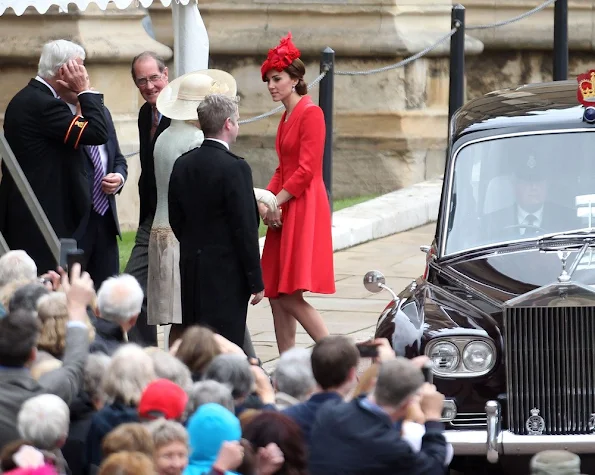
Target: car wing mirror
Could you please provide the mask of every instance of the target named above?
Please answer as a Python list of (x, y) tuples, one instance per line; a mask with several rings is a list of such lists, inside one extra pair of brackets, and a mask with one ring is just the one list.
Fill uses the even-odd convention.
[(386, 280), (384, 275), (379, 271), (373, 270), (366, 273), (363, 280), (364, 287), (370, 292), (375, 293), (381, 292), (382, 290), (386, 290), (392, 295), (393, 299), (397, 300), (397, 296), (391, 288), (386, 285)]
[(384, 288), (386, 281), (385, 276), (379, 271), (373, 270), (366, 273), (363, 280), (364, 286), (369, 292), (376, 293), (381, 292)]

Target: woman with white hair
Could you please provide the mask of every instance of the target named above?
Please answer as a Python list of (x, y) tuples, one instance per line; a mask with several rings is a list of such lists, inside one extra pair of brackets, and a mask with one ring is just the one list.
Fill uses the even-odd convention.
[(102, 460), (101, 443), (104, 436), (120, 424), (128, 422), (139, 422), (137, 407), (143, 391), (148, 384), (156, 378), (152, 359), (140, 346), (133, 344), (128, 344), (122, 346), (115, 352), (104, 376), (103, 383), (103, 389), (109, 403), (100, 410), (93, 416), (90, 429), (87, 438), (87, 462), (93, 466), (99, 466)]
[(192, 386), (192, 378), (190, 370), (184, 363), (174, 356), (160, 349), (156, 349), (156, 350), (148, 352), (153, 362), (156, 377), (166, 379), (171, 381), (183, 388), (186, 392), (189, 391)]
[(70, 473), (60, 450), (68, 436), (70, 420), (70, 412), (66, 403), (56, 395), (43, 394), (29, 399), (22, 404), (17, 419), (17, 424), (19, 432), (22, 438), (30, 442), (37, 448), (51, 453), (55, 458), (57, 471), (60, 475)]
[(37, 276), (37, 266), (31, 257), (24, 250), (11, 250), (0, 257), (0, 288), (14, 281), (22, 280), (33, 281)]
[(194, 383), (188, 394), (188, 401), (186, 407), (184, 420), (188, 420), (201, 405), (209, 403), (215, 403), (224, 407), (233, 412), (235, 411), (235, 407), (230, 386), (214, 380), (205, 380)]
[(102, 387), (102, 379), (111, 361), (110, 357), (102, 353), (90, 353), (85, 366), (83, 389), (78, 396), (70, 405), (70, 427), (67, 441), (62, 449), (63, 454), (73, 474), (79, 473), (84, 474), (86, 470), (86, 443), (92, 420), (94, 414), (104, 406), (106, 397)]
[(120, 274), (120, 275), (108, 278), (101, 285), (97, 294), (97, 310), (100, 318), (95, 319), (94, 323), (97, 331), (95, 341), (91, 347), (91, 350), (105, 353), (109, 355), (113, 354), (121, 345), (127, 341), (126, 335), (135, 325), (141, 310), (144, 297), (143, 291), (136, 278), (128, 274)]
[(146, 425), (153, 438), (154, 448), (154, 461), (157, 475), (181, 475), (188, 464), (189, 447), (188, 444), (188, 435), (184, 426), (177, 422), (160, 418), (151, 422)]
[(281, 410), (307, 400), (316, 389), (316, 381), (313, 375), (311, 360), (311, 350), (303, 348), (296, 347), (284, 352), (281, 356), (275, 369), (273, 376), (273, 382), (276, 392), (276, 407)]
[(236, 415), (238, 408), (242, 406), (246, 399), (251, 393), (254, 383), (254, 377), (249, 363), (246, 358), (239, 355), (229, 355), (225, 354), (216, 356), (207, 368), (204, 377), (205, 380), (214, 380), (229, 387), (236, 406)]

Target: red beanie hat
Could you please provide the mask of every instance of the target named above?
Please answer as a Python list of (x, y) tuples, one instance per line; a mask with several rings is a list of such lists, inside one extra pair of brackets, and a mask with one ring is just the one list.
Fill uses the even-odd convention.
[(177, 420), (181, 418), (184, 412), (188, 399), (186, 392), (178, 385), (166, 379), (158, 379), (149, 383), (143, 392), (138, 407), (138, 412), (140, 417), (146, 419), (155, 419), (163, 417), (169, 420)]

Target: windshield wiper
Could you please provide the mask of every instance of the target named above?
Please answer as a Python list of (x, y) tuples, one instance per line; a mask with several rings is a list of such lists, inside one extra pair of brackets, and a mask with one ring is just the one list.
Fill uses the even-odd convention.
[(540, 250), (546, 250), (550, 248), (560, 249), (569, 248), (575, 248), (584, 244), (592, 245), (595, 244), (595, 229), (583, 230), (585, 231), (577, 230), (569, 231), (546, 235), (538, 239), (538, 246)]
[(547, 235), (541, 238), (540, 240), (552, 240), (565, 238), (566, 239), (582, 239), (591, 237), (595, 239), (595, 229), (594, 228), (586, 230), (574, 230), (556, 233)]

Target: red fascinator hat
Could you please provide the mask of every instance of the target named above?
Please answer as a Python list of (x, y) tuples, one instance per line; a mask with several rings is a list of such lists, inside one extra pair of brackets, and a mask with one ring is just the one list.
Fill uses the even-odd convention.
[(301, 54), (298, 48), (293, 44), (291, 32), (289, 32), (287, 36), (283, 37), (280, 41), (278, 46), (269, 50), (267, 58), (261, 66), (261, 75), (264, 82), (266, 73), (272, 69), (274, 69), (280, 72), (287, 68), (296, 59), (300, 58)]

